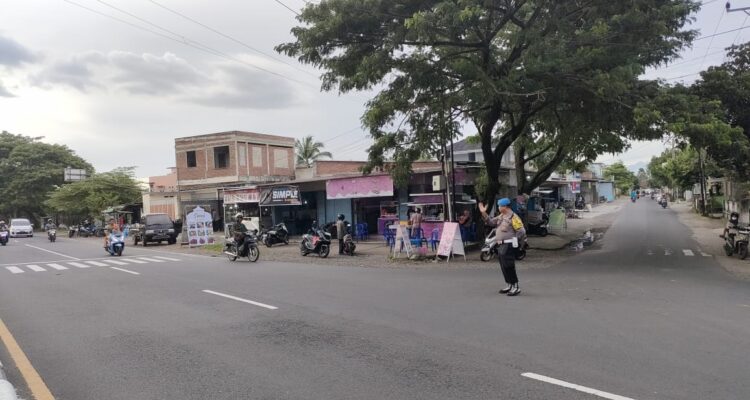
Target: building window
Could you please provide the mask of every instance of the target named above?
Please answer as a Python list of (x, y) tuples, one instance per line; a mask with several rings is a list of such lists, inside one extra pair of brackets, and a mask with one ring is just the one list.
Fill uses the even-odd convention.
[(247, 145), (243, 143), (244, 144), (239, 144), (239, 166), (244, 167), (246, 166), (247, 162)]
[(252, 166), (255, 167), (262, 167), (263, 165), (263, 150), (261, 147), (253, 146), (252, 149)]
[(278, 149), (274, 149), (274, 167), (280, 169), (285, 168), (289, 168), (289, 161), (288, 154), (287, 150)]
[(228, 168), (229, 164), (229, 146), (221, 146), (217, 147), (214, 147), (214, 165), (215, 169), (219, 169)]
[(476, 153), (472, 152), (471, 152), (469, 153), (468, 154), (468, 161), (471, 162), (476, 162)]
[(195, 151), (188, 151), (187, 154), (187, 166), (188, 168), (192, 168), (197, 166), (196, 153)]

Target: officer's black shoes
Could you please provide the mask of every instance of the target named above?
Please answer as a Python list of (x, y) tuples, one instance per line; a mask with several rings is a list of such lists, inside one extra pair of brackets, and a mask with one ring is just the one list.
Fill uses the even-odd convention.
[(514, 285), (513, 285), (511, 289), (507, 292), (507, 296), (516, 296), (521, 293), (520, 287), (519, 287), (518, 284)]
[(501, 294), (506, 294), (510, 292), (513, 288), (514, 286), (509, 284), (506, 288), (501, 289), (499, 292)]

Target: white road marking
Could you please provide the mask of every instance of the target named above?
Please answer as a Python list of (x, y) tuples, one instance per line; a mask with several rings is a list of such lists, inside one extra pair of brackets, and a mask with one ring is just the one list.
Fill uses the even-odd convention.
[(24, 272), (21, 268), (14, 266), (10, 266), (5, 268), (7, 269), (7, 270), (14, 274), (24, 273), (25, 271)]
[(101, 262), (95, 261), (85, 261), (85, 263), (95, 266), (107, 266), (107, 264)]
[(278, 309), (278, 307), (273, 306), (238, 297), (222, 293), (209, 290), (203, 290), (203, 292), (227, 298), (245, 303), (254, 305), (272, 310)]
[(648, 249), (647, 254), (650, 256), (654, 254), (653, 250), (652, 249)]
[(694, 256), (694, 254), (692, 250), (688, 249), (684, 249), (682, 250), (685, 256)]
[(91, 266), (89, 265), (77, 262), (69, 262), (66, 264), (79, 268), (90, 268)]
[(119, 260), (121, 260), (127, 262), (138, 264), (145, 264), (148, 262), (133, 258), (123, 258)]
[(667, 256), (672, 255), (672, 250), (670, 249), (665, 249), (665, 251), (664, 255)]
[(125, 262), (124, 262), (116, 260), (103, 260), (103, 262), (104, 262), (116, 265), (129, 265)]
[(154, 262), (161, 263), (165, 262), (164, 260), (154, 259), (155, 258), (142, 257), (138, 257), (138, 259), (143, 260), (149, 262)]
[(522, 373), (521, 375), (527, 378), (533, 379), (547, 383), (560, 386), (571, 389), (590, 394), (610, 400), (634, 400), (634, 399), (610, 393), (587, 387), (571, 383), (556, 379), (533, 373), (526, 372), (528, 373)]
[(712, 257), (712, 255), (704, 252), (702, 251), (700, 251), (700, 254), (704, 257)]
[(182, 261), (179, 259), (173, 258), (161, 256), (155, 256), (152, 258), (155, 258), (170, 261)]
[(63, 266), (59, 264), (53, 263), (49, 263), (51, 264), (47, 264), (47, 266), (57, 270), (67, 270), (68, 268)]
[(112, 269), (128, 273), (135, 275), (140, 275), (140, 273), (133, 271), (128, 270), (126, 269), (115, 267), (109, 267)]
[(79, 258), (74, 257), (63, 254), (49, 250), (35, 246), (27, 244), (25, 246), (33, 248), (53, 254), (68, 258), (69, 259), (75, 260), (79, 260)]
[(31, 264), (26, 266), (28, 267), (28, 268), (36, 272), (46, 272), (46, 269), (43, 268), (37, 265)]

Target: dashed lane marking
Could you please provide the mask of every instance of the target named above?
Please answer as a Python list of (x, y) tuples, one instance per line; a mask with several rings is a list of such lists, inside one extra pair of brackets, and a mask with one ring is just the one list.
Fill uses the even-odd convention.
[(138, 259), (143, 260), (147, 262), (152, 262), (161, 263), (166, 262), (166, 261), (153, 258), (145, 257), (138, 257)]
[(31, 264), (26, 266), (33, 271), (38, 272), (46, 272), (47, 270), (37, 265)]
[(123, 261), (138, 264), (146, 264), (147, 262), (145, 261), (133, 258), (122, 258), (121, 261)]
[(120, 271), (135, 275), (140, 275), (140, 273), (133, 271), (121, 268), (115, 267), (110, 267), (111, 269)]
[(159, 256), (153, 256), (153, 258), (158, 259), (160, 259), (170, 261), (182, 261), (179, 259), (169, 257)]
[(218, 296), (249, 304), (272, 310), (276, 310), (279, 308), (274, 306), (238, 297), (210, 290), (203, 290), (204, 293), (212, 294)]
[(104, 262), (116, 265), (129, 265), (125, 262), (124, 262), (116, 260), (103, 260), (103, 262)]
[(24, 272), (21, 268), (14, 266), (10, 266), (5, 268), (13, 274), (17, 274), (24, 273)]
[(694, 256), (694, 254), (692, 250), (688, 249), (683, 249), (683, 254), (686, 256)]
[(57, 270), (67, 270), (68, 268), (59, 264), (53, 263), (49, 263), (51, 264), (47, 264), (47, 266)]
[(634, 400), (634, 399), (606, 392), (600, 390), (587, 387), (564, 381), (533, 373), (528, 372), (520, 374), (524, 377), (567, 388), (581, 392), (591, 394), (603, 398), (611, 400)]

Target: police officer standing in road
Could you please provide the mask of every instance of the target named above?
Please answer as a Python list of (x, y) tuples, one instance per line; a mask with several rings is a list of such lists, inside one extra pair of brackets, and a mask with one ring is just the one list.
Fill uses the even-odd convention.
[(509, 296), (515, 296), (521, 293), (515, 266), (515, 250), (510, 243), (505, 242), (525, 235), (525, 231), (522, 220), (510, 209), (511, 201), (507, 198), (503, 198), (498, 201), (499, 211), (498, 215), (491, 219), (487, 212), (487, 206), (480, 202), (479, 209), (486, 225), (498, 228), (495, 237), (498, 244), (498, 255), (499, 261), (504, 278), (508, 286), (500, 291), (501, 294), (506, 294)]
[(337, 236), (339, 244), (339, 255), (343, 255), (344, 240), (343, 240), (346, 233), (346, 227), (345, 218), (344, 214), (339, 214), (337, 218), (336, 224)]

